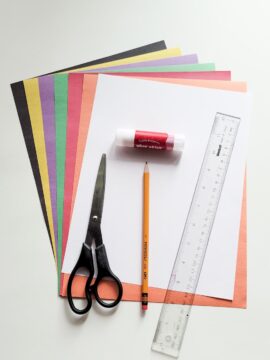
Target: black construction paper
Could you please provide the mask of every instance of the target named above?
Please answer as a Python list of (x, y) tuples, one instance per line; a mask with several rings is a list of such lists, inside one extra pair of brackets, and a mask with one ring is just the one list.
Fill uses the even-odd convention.
[[(41, 180), (35, 147), (31, 124), (24, 87), (23, 81), (19, 81), (11, 84), (11, 87), (17, 111), (23, 134), (31, 165), (34, 176), (42, 210), (47, 230), (51, 242), (51, 238), (49, 230), (48, 219), (46, 211), (45, 203)], [(63, 69), (50, 73), (52, 74), (64, 71), (73, 70), (78, 69), (82, 67), (89, 66), (130, 57), (152, 52), (166, 49), (166, 45), (164, 41), (160, 41), (155, 43), (150, 44), (109, 56)]]

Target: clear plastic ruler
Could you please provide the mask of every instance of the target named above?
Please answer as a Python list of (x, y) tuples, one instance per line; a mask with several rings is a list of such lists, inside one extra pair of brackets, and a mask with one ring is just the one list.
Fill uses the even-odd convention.
[[(235, 117), (219, 113), (217, 113), (212, 128), (191, 204), (174, 264), (168, 287), (155, 334), (152, 345), (152, 350), (177, 358), (178, 357), (192, 306), (211, 232), (232, 152), (240, 123), (240, 119)], [(180, 287), (184, 293), (184, 304), (174, 304), (172, 298), (172, 292), (179, 290)]]

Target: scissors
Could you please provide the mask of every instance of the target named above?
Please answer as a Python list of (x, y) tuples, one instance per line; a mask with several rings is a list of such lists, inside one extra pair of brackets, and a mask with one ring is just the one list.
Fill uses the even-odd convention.
[[(73, 270), (70, 275), (67, 288), (67, 294), (69, 305), (73, 312), (81, 315), (87, 313), (90, 309), (92, 305), (92, 294), (100, 305), (107, 308), (111, 308), (117, 305), (122, 298), (123, 288), (118, 276), (114, 275), (110, 268), (106, 252), (105, 246), (103, 242), (101, 230), (101, 222), (103, 207), (105, 189), (106, 175), (106, 156), (104, 153), (101, 158), (95, 186), (90, 217), (85, 240), (83, 244), (79, 258)], [(76, 274), (79, 269), (86, 269), (89, 274), (85, 287), (86, 305), (84, 309), (79, 309), (75, 306), (72, 295), (72, 284)], [(101, 281), (107, 279), (112, 280), (112, 283), (117, 291), (116, 299), (113, 299), (112, 302), (106, 302), (101, 299), (98, 288)], [(95, 272), (92, 252), (91, 248), (94, 241), (96, 246), (95, 250), (97, 269), (97, 275), (95, 281), (91, 284)]]

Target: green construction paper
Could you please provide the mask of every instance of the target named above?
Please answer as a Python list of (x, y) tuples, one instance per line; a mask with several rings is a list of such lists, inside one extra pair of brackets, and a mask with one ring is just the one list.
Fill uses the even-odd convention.
[[(55, 84), (56, 128), (56, 133), (57, 141), (56, 139), (57, 167), (57, 206), (58, 222), (59, 226), (57, 232), (59, 243), (57, 254), (58, 261), (62, 255), (63, 239), (63, 211), (64, 201), (63, 201), (65, 186), (64, 188), (65, 180), (65, 169), (66, 147), (66, 128), (68, 88), (68, 78), (67, 74), (55, 75)], [(140, 73), (143, 72), (181, 72), (204, 71), (210, 71), (215, 69), (215, 65), (212, 63), (208, 63), (204, 64), (187, 64), (163, 66), (156, 66), (138, 67), (123, 69), (118, 69), (114, 71), (125, 73), (126, 72)], [(57, 270), (61, 269), (60, 265)], [(60, 263), (62, 262), (62, 257)]]
[[(54, 76), (55, 105), (55, 113), (56, 135), (56, 158), (57, 200), (58, 229), (58, 264), (62, 263), (62, 231), (63, 215), (64, 193), (65, 164), (66, 140), (67, 113), (68, 89), (68, 74), (58, 74)], [(58, 276), (60, 279), (61, 270), (61, 266), (59, 264), (58, 268)], [(59, 282), (58, 282), (60, 287), (60, 280)]]
[[(55, 94), (56, 128), (56, 149), (57, 153), (56, 157), (57, 167), (57, 198), (58, 220), (58, 256), (59, 264), (61, 264), (62, 258), (62, 248), (63, 244), (62, 240), (63, 222), (64, 188), (65, 167), (66, 147), (67, 108), (68, 96), (68, 74), (59, 74), (54, 76), (55, 78), (55, 92), (56, 90), (56, 84), (58, 83), (59, 94)], [(129, 72), (127, 73), (154, 72), (184, 72), (215, 71), (215, 64), (211, 63), (206, 64), (195, 64), (173, 65), (165, 66), (147, 67), (137, 68), (119, 69), (114, 72), (121, 73)], [(94, 71), (85, 71), (87, 73), (99, 73), (98, 68)], [(61, 266), (58, 269), (59, 282), (60, 284)], [(59, 150), (61, 154), (57, 154)], [(78, 71), (79, 72), (84, 72), (84, 71)]]
[[(149, 72), (187, 72), (208, 71), (214, 71), (215, 69), (215, 64), (213, 63), (206, 63), (204, 64), (189, 64), (173, 65), (165, 66), (143, 67), (137, 67), (124, 69), (110, 70), (103, 70), (100, 72), (105, 73), (107, 72), (110, 73), (139, 73), (144, 72), (142, 73)], [(97, 72), (99, 72), (97, 68)]]

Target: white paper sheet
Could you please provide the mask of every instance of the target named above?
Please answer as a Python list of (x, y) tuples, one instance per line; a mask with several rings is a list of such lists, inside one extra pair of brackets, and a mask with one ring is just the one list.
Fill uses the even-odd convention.
[[(151, 180), (150, 195), (150, 229), (149, 286), (167, 288), (169, 279), (208, 140), (215, 116), (217, 112), (239, 117), (241, 121), (209, 243), (206, 256), (197, 290), (198, 294), (227, 299), (233, 298), (237, 251), (245, 167), (249, 108), (249, 96), (242, 93), (182, 86), (177, 84), (169, 84), (104, 75), (99, 76), (91, 122), (71, 224), (62, 272), (67, 273), (71, 272), (78, 258), (85, 237), (98, 167), (102, 153), (107, 153), (107, 175), (102, 224), (103, 237), (111, 267), (114, 273), (124, 282), (141, 284), (142, 222), (142, 181), (144, 162), (149, 162)], [(114, 137), (117, 128), (131, 128), (185, 134), (186, 142), (185, 149), (180, 160), (164, 152), (143, 151), (135, 149), (117, 148), (114, 144)]]

